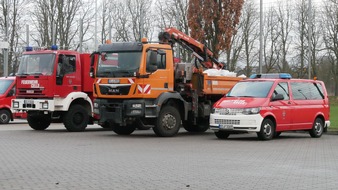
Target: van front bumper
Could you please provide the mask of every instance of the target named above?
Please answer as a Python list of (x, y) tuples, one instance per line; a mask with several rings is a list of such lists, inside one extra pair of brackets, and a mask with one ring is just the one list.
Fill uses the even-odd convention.
[(259, 114), (245, 115), (227, 115), (215, 114), (211, 114), (210, 117), (210, 129), (211, 129), (216, 132), (219, 131), (233, 131), (254, 132), (259, 132), (261, 127), (261, 124), (264, 118)]

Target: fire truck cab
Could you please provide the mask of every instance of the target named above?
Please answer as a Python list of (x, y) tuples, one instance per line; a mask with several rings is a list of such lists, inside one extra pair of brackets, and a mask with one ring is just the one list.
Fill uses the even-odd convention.
[(93, 79), (89, 76), (90, 62), (90, 54), (67, 50), (58, 50), (55, 47), (49, 50), (35, 50), (29, 49), (22, 55), (17, 75), (17, 83), (16, 88), (17, 98), (11, 101), (13, 110), (23, 110), (28, 112), (27, 119), (30, 127), (36, 130), (43, 130), (47, 128), (51, 122), (63, 122), (68, 131), (83, 131), (92, 119), (92, 89)]

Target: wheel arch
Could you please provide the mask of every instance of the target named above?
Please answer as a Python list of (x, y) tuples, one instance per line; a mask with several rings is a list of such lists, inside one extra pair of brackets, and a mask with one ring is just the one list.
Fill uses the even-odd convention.
[(270, 119), (273, 123), (276, 131), (277, 128), (277, 125), (275, 117), (271, 115), (266, 115), (268, 116), (265, 116), (263, 120), (268, 119)]
[(166, 93), (162, 93), (155, 101), (156, 106), (157, 104), (156, 116), (158, 117), (160, 111), (163, 105), (171, 105), (176, 107), (180, 113), (182, 119), (186, 120), (188, 116), (189, 104), (189, 103), (185, 101), (179, 93), (175, 92), (164, 92)]
[(93, 104), (90, 98), (86, 93), (82, 92), (72, 92), (63, 100), (64, 102), (64, 111), (70, 110), (69, 109), (71, 105), (73, 105), (78, 104), (84, 106), (87, 111), (89, 115), (92, 115), (93, 109)]

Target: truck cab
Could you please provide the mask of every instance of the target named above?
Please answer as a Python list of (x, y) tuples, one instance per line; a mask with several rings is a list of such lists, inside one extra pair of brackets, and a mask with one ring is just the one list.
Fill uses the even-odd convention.
[(17, 94), (17, 98), (12, 101), (12, 108), (16, 110), (22, 110), (27, 111), (28, 115), (27, 119), (30, 126), (36, 130), (43, 130), (47, 128), (51, 122), (62, 121), (65, 125), (68, 131), (83, 131), (87, 125), (91, 116), (92, 110), (92, 85), (93, 79), (89, 77), (90, 58), (89, 54), (80, 54), (79, 52), (68, 50), (59, 50), (52, 47), (52, 49), (47, 49), (35, 50), (29, 49), (22, 55), (17, 74), (17, 83), (16, 88)]

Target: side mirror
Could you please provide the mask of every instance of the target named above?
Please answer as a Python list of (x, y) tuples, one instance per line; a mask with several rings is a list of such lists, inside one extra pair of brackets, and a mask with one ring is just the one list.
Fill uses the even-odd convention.
[(89, 74), (91, 78), (95, 78), (94, 72), (94, 68), (92, 67), (91, 66)]
[(278, 94), (274, 96), (271, 100), (272, 101), (284, 100), (284, 96), (282, 94)]

